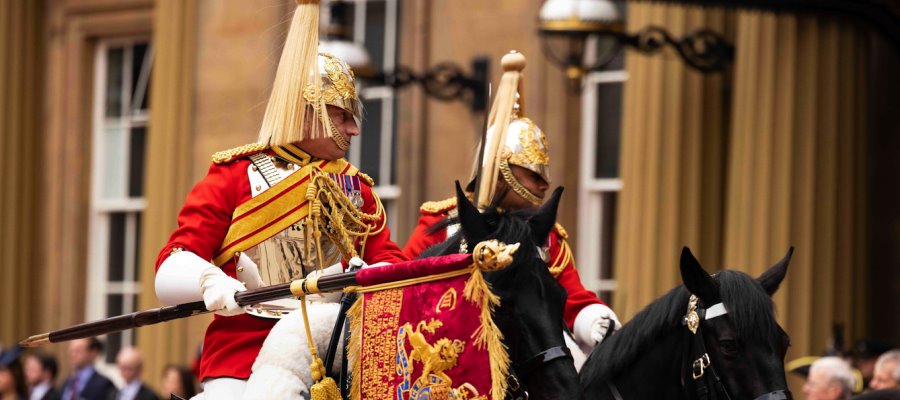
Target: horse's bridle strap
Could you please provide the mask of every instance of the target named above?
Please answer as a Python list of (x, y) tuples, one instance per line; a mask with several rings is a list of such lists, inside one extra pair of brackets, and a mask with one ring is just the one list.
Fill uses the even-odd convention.
[(567, 357), (571, 359), (572, 355), (570, 349), (565, 346), (555, 346), (537, 354), (515, 368), (516, 373), (520, 379), (525, 379), (533, 372), (544, 364), (557, 359)]

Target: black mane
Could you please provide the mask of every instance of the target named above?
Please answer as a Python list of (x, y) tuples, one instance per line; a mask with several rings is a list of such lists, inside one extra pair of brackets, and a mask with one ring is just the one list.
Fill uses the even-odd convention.
[[(618, 371), (623, 371), (660, 337), (678, 330), (687, 330), (682, 324), (682, 320), (687, 310), (689, 291), (682, 285), (675, 288), (659, 299), (647, 306), (630, 321), (616, 334), (602, 342), (594, 351), (590, 358), (598, 357), (602, 361), (597, 363), (586, 363), (582, 373), (604, 381), (612, 379)], [(771, 343), (780, 337), (781, 332), (774, 318), (772, 300), (755, 280), (745, 273), (731, 270), (724, 270), (715, 275), (720, 295), (739, 338), (746, 340), (756, 340), (766, 343)], [(591, 365), (597, 366), (598, 371), (587, 371)]]
[[(536, 246), (540, 243), (534, 243), (532, 236), (532, 228), (528, 221), (537, 214), (535, 210), (526, 210), (506, 212), (491, 208), (481, 213), (493, 231), (484, 238), (477, 238), (474, 243), (490, 238), (495, 238), (508, 244), (517, 243), (521, 245), (514, 256), (518, 259), (533, 259), (538, 256)], [(419, 258), (423, 258), (449, 254), (457, 252), (464, 232), (461, 229), (442, 243), (429, 247), (420, 254)], [(446, 218), (429, 228), (429, 233), (437, 232), (459, 222), (459, 218), (455, 216)], [(475, 246), (472, 242), (469, 246)]]

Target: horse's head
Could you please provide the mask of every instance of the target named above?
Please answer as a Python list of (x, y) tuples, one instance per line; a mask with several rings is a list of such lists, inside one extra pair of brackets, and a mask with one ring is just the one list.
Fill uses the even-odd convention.
[(775, 320), (771, 296), (778, 288), (786, 273), (793, 249), (789, 250), (786, 256), (756, 279), (741, 272), (725, 270), (711, 277), (704, 269), (686, 246), (682, 252), (680, 266), (683, 282), (688, 291), (700, 301), (690, 302), (685, 317), (685, 329), (691, 332), (682, 378), (687, 392), (696, 394), (697, 390), (722, 391), (716, 381), (720, 378), (730, 399), (751, 399), (766, 400), (789, 399), (784, 370), (784, 359), (790, 339)]
[[(514, 370), (525, 383), (530, 393), (537, 398), (580, 398), (580, 389), (572, 386), (577, 386), (577, 376), (563, 338), (565, 326), (562, 319), (567, 293), (550, 273), (545, 262), (540, 256), (538, 248), (544, 245), (555, 224), (557, 211), (562, 188), (557, 188), (546, 203), (535, 211), (504, 212), (492, 209), (482, 213), (467, 199), (457, 183), (457, 211), (463, 237), (470, 248), (485, 240), (494, 239), (510, 244), (520, 243), (511, 266), (484, 275), (494, 294), (502, 300), (494, 315), (494, 319), (504, 336)], [(567, 388), (560, 387), (567, 379), (574, 383)], [(541, 379), (531, 379), (540, 374)]]

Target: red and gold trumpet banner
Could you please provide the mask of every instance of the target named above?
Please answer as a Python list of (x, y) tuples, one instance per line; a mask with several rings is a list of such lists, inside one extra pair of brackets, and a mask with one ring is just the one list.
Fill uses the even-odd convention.
[(502, 399), (505, 388), (508, 357), (501, 335), (492, 319), (492, 310), (500, 301), (490, 291), (469, 254), (454, 254), (376, 268), (363, 269), (357, 275), (360, 297), (348, 313), (352, 332), (348, 353), (354, 366), (352, 395), (353, 399), (399, 399), (403, 400), (432, 399)]

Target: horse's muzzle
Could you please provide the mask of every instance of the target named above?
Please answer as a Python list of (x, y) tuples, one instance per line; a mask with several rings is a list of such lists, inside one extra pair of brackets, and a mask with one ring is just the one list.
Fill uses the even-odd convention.
[(753, 400), (791, 400), (792, 396), (789, 390), (777, 390), (757, 397)]

